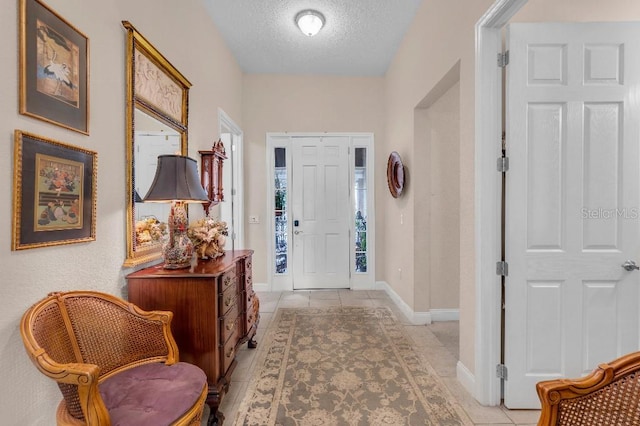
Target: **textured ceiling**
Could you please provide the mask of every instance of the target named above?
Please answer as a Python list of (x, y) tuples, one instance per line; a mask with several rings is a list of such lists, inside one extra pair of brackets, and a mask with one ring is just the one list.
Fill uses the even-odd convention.
[[(203, 0), (213, 20), (244, 72), (249, 73), (319, 74), (370, 76), (383, 76), (416, 12), (421, 0)], [(319, 10), (326, 18), (325, 26), (315, 37), (307, 37), (299, 30), (294, 21), (296, 14), (305, 9)]]

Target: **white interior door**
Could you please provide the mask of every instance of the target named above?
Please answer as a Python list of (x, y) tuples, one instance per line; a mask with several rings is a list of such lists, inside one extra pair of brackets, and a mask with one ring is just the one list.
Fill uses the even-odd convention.
[(626, 260), (640, 261), (639, 202), (639, 149), (640, 25), (633, 23), (557, 24), (512, 24), (508, 30), (509, 63), (507, 70), (507, 150), (511, 166), (507, 173), (506, 254), (509, 270), (506, 283), (505, 363), (509, 373), (504, 388), (504, 403), (509, 408), (539, 408), (535, 387), (538, 381), (561, 377), (578, 377), (589, 372), (600, 363), (639, 349), (639, 304), (640, 272), (624, 270), (621, 266)]
[(244, 248), (244, 229), (243, 225), (244, 205), (241, 195), (243, 192), (242, 165), (243, 151), (243, 132), (227, 114), (223, 110), (219, 109), (218, 114), (220, 139), (221, 139), (226, 151), (227, 158), (224, 162), (223, 171), (223, 183), (224, 201), (219, 204), (220, 208), (220, 219), (227, 223), (229, 235), (227, 238), (226, 247), (227, 250), (235, 250)]
[(219, 204), (220, 212), (220, 220), (225, 221), (227, 224), (229, 234), (226, 241), (226, 250), (235, 250), (234, 238), (235, 228), (234, 205), (234, 201), (233, 162), (233, 147), (232, 134), (227, 132), (220, 132), (220, 139), (225, 147), (227, 159), (224, 163), (222, 180), (223, 184), (224, 197), (224, 201)]
[(292, 186), (291, 203), (293, 242), (292, 253), (294, 289), (349, 288), (349, 223), (351, 216), (349, 197), (348, 137), (334, 136), (332, 137), (304, 137), (296, 138), (292, 145)]

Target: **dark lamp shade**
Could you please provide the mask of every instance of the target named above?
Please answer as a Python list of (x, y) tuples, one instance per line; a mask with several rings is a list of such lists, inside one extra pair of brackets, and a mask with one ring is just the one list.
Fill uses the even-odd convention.
[(199, 176), (197, 170), (197, 161), (189, 157), (176, 155), (159, 155), (158, 160), (156, 174), (148, 192), (144, 198), (144, 202), (169, 202), (173, 201), (194, 202), (199, 202), (203, 203), (209, 201), (207, 194), (201, 185)]

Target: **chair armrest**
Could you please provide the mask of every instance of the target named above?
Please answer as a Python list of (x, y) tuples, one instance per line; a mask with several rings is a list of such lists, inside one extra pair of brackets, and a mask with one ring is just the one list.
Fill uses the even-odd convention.
[(96, 364), (74, 363), (63, 364), (57, 363), (46, 354), (42, 348), (33, 353), (29, 353), (30, 357), (37, 368), (45, 375), (53, 379), (59, 384), (65, 384), (77, 386), (79, 402), (87, 424), (104, 425), (110, 424), (109, 415), (98, 388), (100, 369)]

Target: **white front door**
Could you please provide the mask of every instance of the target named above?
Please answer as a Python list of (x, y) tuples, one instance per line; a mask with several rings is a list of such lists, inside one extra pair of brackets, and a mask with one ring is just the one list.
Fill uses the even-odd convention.
[(292, 255), (293, 281), (294, 289), (348, 288), (350, 256), (349, 231), (351, 213), (349, 193), (349, 166), (348, 159), (349, 137), (343, 136), (330, 136), (326, 137), (296, 137), (292, 145), (292, 183), (291, 206), (293, 240)]
[(506, 258), (509, 267), (505, 291), (505, 363), (509, 373), (504, 388), (504, 403), (509, 408), (539, 408), (535, 387), (538, 381), (562, 377), (578, 377), (591, 371), (598, 364), (639, 349), (640, 272), (624, 270), (621, 265), (628, 259), (640, 263), (639, 200), (640, 180), (640, 97), (640, 24), (628, 23), (572, 24), (512, 24), (508, 30), (507, 43), (510, 56), (507, 68), (507, 154), (510, 159), (506, 191)]

